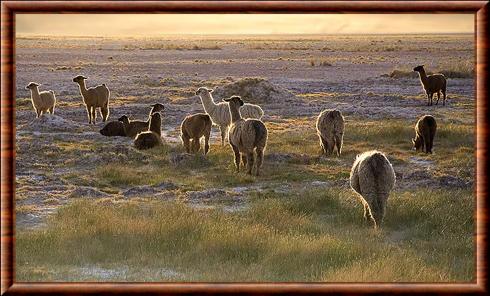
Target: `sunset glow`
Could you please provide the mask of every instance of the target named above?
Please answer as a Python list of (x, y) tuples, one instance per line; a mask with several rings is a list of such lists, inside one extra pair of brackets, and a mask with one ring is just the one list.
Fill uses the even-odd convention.
[(60, 14), (16, 14), (16, 31), (18, 35), (91, 36), (156, 36), (172, 34), (399, 34), (422, 33), (472, 33), (474, 29), (474, 14), (468, 14), (299, 14), (170, 14)]

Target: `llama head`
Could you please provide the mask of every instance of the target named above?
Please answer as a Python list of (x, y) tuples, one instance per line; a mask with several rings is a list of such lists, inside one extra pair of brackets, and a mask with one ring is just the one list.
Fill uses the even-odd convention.
[(88, 79), (88, 78), (82, 75), (79, 75), (73, 78), (73, 82), (79, 83), (84, 81), (84, 80)]
[(414, 68), (413, 67), (413, 71), (420, 72), (424, 71), (424, 65), (420, 65)]
[(239, 107), (243, 106), (244, 104), (243, 100), (238, 96), (231, 96), (233, 97), (223, 99), (223, 100), (231, 105), (233, 105)]
[(164, 105), (160, 103), (156, 103), (156, 104), (149, 105), (152, 107), (151, 112), (151, 114), (159, 112), (165, 110), (165, 106)]
[(211, 89), (209, 89), (205, 87), (201, 87), (196, 91), (196, 95), (200, 95), (199, 96), (206, 94), (209, 94), (213, 92), (213, 90)]
[(26, 90), (30, 90), (35, 88), (41, 85), (41, 84), (36, 83), (34, 82), (30, 82), (25, 88)]
[(124, 123), (129, 123), (129, 119), (128, 116), (124, 115), (122, 116), (119, 118), (118, 117), (118, 121), (120, 121)]
[(412, 142), (413, 146), (412, 150), (419, 151), (421, 149), (422, 145), (422, 139), (419, 137), (415, 137), (417, 138), (412, 138)]

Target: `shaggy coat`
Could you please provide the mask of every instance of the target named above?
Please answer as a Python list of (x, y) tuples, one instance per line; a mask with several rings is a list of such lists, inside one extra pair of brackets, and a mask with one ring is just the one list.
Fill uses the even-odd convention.
[(105, 136), (121, 136), (125, 137), (126, 135), (124, 128), (124, 124), (120, 121), (111, 121), (106, 124), (100, 131), (101, 134)]
[(413, 68), (414, 71), (418, 72), (420, 79), (422, 85), (426, 93), (428, 101), (427, 104), (428, 106), (433, 105), (433, 94), (436, 93), (437, 97), (436, 105), (438, 104), (440, 97), (441, 91), (443, 95), (443, 105), (445, 105), (446, 97), (446, 89), (447, 83), (446, 78), (443, 74), (439, 74), (427, 75), (423, 65)]
[(135, 147), (140, 150), (149, 149), (163, 144), (161, 136), (161, 117), (160, 113), (156, 112), (151, 115), (149, 127), (149, 131), (143, 132), (138, 134), (134, 142)]
[(437, 127), (436, 121), (434, 117), (430, 115), (426, 115), (421, 117), (418, 121), (415, 126), (415, 138), (412, 139), (413, 147), (417, 152), (421, 150), (427, 153), (432, 153), (433, 142)]
[(344, 118), (339, 110), (325, 110), (320, 113), (317, 119), (316, 126), (318, 137), (319, 135), (320, 144), (323, 153), (328, 156), (332, 154), (335, 146), (337, 147), (337, 155), (340, 156), (343, 142), (344, 128)]
[(109, 100), (110, 92), (106, 85), (104, 84), (93, 87), (87, 89), (85, 83), (87, 77), (80, 75), (72, 79), (73, 81), (79, 85), (80, 92), (82, 96), (83, 101), (86, 106), (89, 122), (95, 124), (96, 120), (96, 109), (100, 107), (100, 112), (104, 122), (106, 121), (109, 115)]
[(384, 217), (388, 198), (390, 192), (394, 186), (396, 177), (393, 168), (391, 164), (384, 154), (378, 151), (370, 151), (357, 155), (350, 174), (350, 185), (361, 197), (361, 201), (364, 207), (364, 217), (367, 222), (370, 218), (374, 223), (375, 228), (381, 225)]
[[(224, 141), (229, 127), (231, 123), (231, 118), (228, 106), (225, 102), (215, 103), (213, 98), (211, 94), (213, 91), (204, 87), (200, 87), (196, 92), (196, 95), (199, 95), (203, 106), (206, 113), (210, 116), (213, 123), (219, 126), (221, 135), (221, 142), (224, 146)], [(241, 107), (239, 112), (242, 118), (248, 118), (261, 119), (264, 113), (260, 106), (251, 104), (245, 104)]]
[(183, 121), (181, 125), (181, 137), (183, 145), (185, 148), (187, 153), (197, 153), (200, 149), (200, 138), (204, 136), (205, 138), (204, 154), (207, 154), (209, 150), (209, 140), (211, 131), (212, 123), (209, 114), (199, 113), (198, 114), (188, 115)]
[(264, 156), (264, 151), (266, 146), (268, 134), (267, 129), (262, 121), (255, 119), (242, 119), (239, 110), (244, 104), (240, 97), (235, 96), (223, 100), (229, 104), (229, 110), (232, 121), (229, 132), (229, 142), (233, 150), (235, 159), (235, 165), (238, 173), (239, 172), (240, 160), (240, 153), (244, 166), (247, 166), (247, 174), (252, 174), (252, 170), (254, 163), (254, 150), (256, 155), (256, 166), (255, 175), (260, 176), (260, 169), (262, 165)]
[(25, 88), (31, 92), (31, 99), (33, 107), (36, 113), (36, 118), (38, 118), (44, 113), (49, 112), (50, 114), (54, 114), (54, 110), (56, 102), (55, 93), (51, 90), (47, 91), (39, 92), (38, 86), (40, 86), (40, 84), (34, 82), (30, 82)]

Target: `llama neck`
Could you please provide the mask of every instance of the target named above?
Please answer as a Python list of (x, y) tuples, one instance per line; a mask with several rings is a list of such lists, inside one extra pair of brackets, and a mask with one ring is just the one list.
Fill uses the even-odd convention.
[(424, 85), (426, 84), (428, 79), (426, 73), (424, 69), (423, 69), (418, 72), (419, 74), (419, 76), (421, 81)]
[(205, 112), (209, 114), (213, 113), (214, 109), (215, 111), (216, 106), (210, 93), (205, 95), (202, 95), (200, 96)]
[(40, 95), (38, 87), (37, 86), (35, 87), (30, 89), (31, 93), (31, 96), (34, 97), (39, 97)]
[(161, 136), (161, 120), (150, 120), (150, 126), (149, 130)]
[(233, 106), (230, 104), (229, 103), (229, 107), (231, 118), (231, 122), (233, 123), (241, 119), (242, 119), (239, 111), (239, 107), (237, 106)]
[(81, 94), (82, 94), (84, 97), (87, 92), (87, 89), (85, 83), (85, 81), (83, 80), (79, 82), (78, 82)]

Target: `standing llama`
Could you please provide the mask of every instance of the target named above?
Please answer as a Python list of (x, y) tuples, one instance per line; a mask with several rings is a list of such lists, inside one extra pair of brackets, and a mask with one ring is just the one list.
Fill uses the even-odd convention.
[(252, 174), (252, 170), (254, 163), (254, 150), (256, 155), (256, 166), (255, 175), (260, 176), (260, 169), (262, 165), (264, 156), (264, 151), (266, 146), (268, 133), (266, 127), (262, 121), (255, 119), (243, 119), (240, 114), (239, 109), (245, 104), (239, 96), (233, 96), (222, 100), (228, 103), (231, 120), (231, 124), (228, 136), (229, 136), (229, 142), (233, 150), (237, 172), (239, 172), (240, 160), (240, 154), (243, 162), (247, 167), (247, 174)]
[(413, 149), (417, 151), (421, 150), (427, 153), (432, 153), (433, 142), (437, 127), (437, 123), (434, 117), (430, 115), (423, 115), (418, 121), (415, 126), (415, 134), (416, 132), (415, 138), (412, 139)]
[(87, 110), (89, 122), (89, 124), (96, 123), (96, 108), (100, 108), (100, 112), (104, 122), (106, 121), (109, 115), (109, 100), (110, 92), (106, 85), (104, 84), (93, 87), (87, 89), (85, 84), (85, 80), (89, 78), (81, 75), (78, 75), (72, 80), (79, 85), (80, 92)]
[[(196, 91), (196, 95), (199, 95), (203, 106), (206, 113), (210, 116), (213, 123), (219, 126), (221, 135), (221, 143), (223, 147), (225, 139), (229, 127), (231, 123), (231, 119), (229, 110), (227, 105), (225, 102), (215, 103), (213, 98), (211, 94), (213, 90), (201, 87)], [(260, 106), (251, 104), (244, 104), (243, 108), (240, 108), (239, 112), (242, 118), (249, 118), (260, 119), (264, 114), (264, 113)]]
[(31, 98), (32, 104), (36, 113), (36, 118), (38, 118), (44, 113), (49, 112), (50, 114), (54, 114), (54, 110), (56, 102), (55, 94), (52, 90), (40, 92), (38, 88), (41, 84), (36, 83), (31, 81), (25, 88), (31, 92)]
[(327, 156), (332, 154), (335, 146), (337, 147), (337, 156), (340, 156), (343, 142), (344, 126), (344, 119), (340, 111), (336, 110), (324, 110), (319, 114), (316, 124), (317, 134), (318, 134), (322, 151)]
[(394, 186), (396, 177), (392, 165), (383, 153), (373, 150), (357, 155), (350, 174), (350, 184), (353, 190), (359, 194), (364, 208), (364, 217), (366, 221), (373, 220), (375, 229), (380, 226), (384, 218), (387, 202), (390, 192)]
[(412, 70), (418, 72), (420, 79), (422, 85), (426, 93), (428, 101), (427, 104), (429, 106), (433, 105), (433, 94), (436, 93), (437, 97), (436, 105), (438, 104), (440, 97), (440, 91), (443, 95), (443, 106), (445, 105), (446, 97), (446, 89), (447, 83), (446, 78), (443, 74), (439, 74), (427, 75), (423, 65), (419, 65)]

